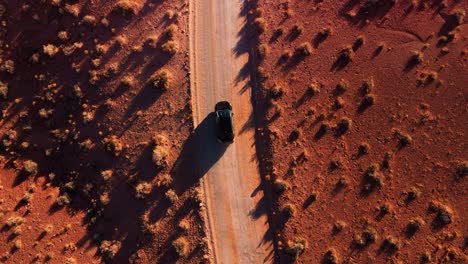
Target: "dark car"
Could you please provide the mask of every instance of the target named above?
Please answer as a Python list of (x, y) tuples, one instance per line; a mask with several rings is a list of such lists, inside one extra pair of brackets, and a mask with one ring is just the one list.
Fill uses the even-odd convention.
[(216, 132), (218, 140), (222, 142), (228, 143), (232, 143), (234, 139), (234, 135), (233, 116), (232, 107), (228, 101), (222, 101), (217, 103), (215, 107), (216, 119)]

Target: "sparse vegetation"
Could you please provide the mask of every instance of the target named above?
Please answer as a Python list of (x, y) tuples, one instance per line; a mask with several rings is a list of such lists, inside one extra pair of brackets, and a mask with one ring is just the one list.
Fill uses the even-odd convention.
[(138, 184), (137, 184), (135, 188), (136, 194), (136, 198), (141, 199), (145, 199), (151, 192), (153, 188), (153, 185), (150, 183), (146, 182), (142, 182)]
[(173, 55), (177, 53), (179, 49), (179, 45), (177, 41), (173, 40), (169, 40), (161, 46), (161, 50), (169, 54)]
[(295, 50), (295, 55), (299, 57), (304, 57), (309, 56), (311, 55), (313, 50), (311, 44), (308, 42), (302, 42)]
[(267, 27), (266, 20), (264, 18), (258, 17), (253, 22), (253, 26), (255, 30), (256, 30), (258, 34), (261, 34), (265, 32)]
[(162, 69), (153, 74), (149, 79), (151, 86), (157, 89), (164, 90), (168, 90), (172, 79), (172, 75), (168, 70)]
[(120, 249), (121, 245), (122, 244), (118, 241), (111, 241), (105, 240), (101, 242), (99, 249), (100, 253), (102, 254), (105, 259), (113, 259), (114, 257)]
[(180, 237), (172, 242), (172, 245), (175, 251), (179, 257), (185, 257), (188, 255), (189, 245), (187, 239), (184, 237)]
[(292, 204), (286, 204), (283, 209), (283, 213), (289, 218), (295, 216), (296, 212), (297, 211), (295, 206)]
[(372, 228), (366, 228), (361, 234), (357, 235), (353, 238), (353, 245), (354, 245), (359, 248), (364, 248), (375, 242), (377, 238), (377, 232)]
[(296, 259), (307, 249), (308, 245), (307, 241), (305, 239), (301, 238), (294, 238), (296, 239), (287, 241), (285, 249), (285, 252), (290, 255), (295, 259)]
[(103, 140), (104, 145), (106, 150), (111, 153), (115, 156), (119, 156), (120, 154), (123, 150), (124, 146), (122, 142), (117, 136), (113, 135), (111, 135)]
[(285, 191), (290, 188), (290, 184), (285, 181), (280, 179), (276, 179), (273, 184), (273, 188), (275, 192), (280, 193), (284, 192)]
[(114, 7), (114, 10), (119, 12), (126, 16), (134, 15), (138, 14), (143, 7), (142, 3), (141, 1), (127, 0), (119, 0)]

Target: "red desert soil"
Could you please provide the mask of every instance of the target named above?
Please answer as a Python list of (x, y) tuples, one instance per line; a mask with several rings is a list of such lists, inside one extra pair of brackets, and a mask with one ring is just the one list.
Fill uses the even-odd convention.
[(319, 1), (274, 1), (260, 0), (256, 11), (252, 13), (252, 25), (260, 32), (256, 62), (256, 115), (260, 140), (256, 146), (265, 146), (261, 154), (265, 172), (265, 187), (273, 196), (271, 225), (274, 230), (278, 263), (291, 263), (296, 258), (297, 263), (466, 263), (468, 234), (467, 209), (468, 186), (466, 179), (468, 167), (467, 109), (468, 83), (467, 58), (468, 49), (466, 17), (467, 1), (389, 1), (379, 0)]
[(186, 148), (193, 128), (191, 116), (190, 92), (188, 74), (188, 5), (186, 1), (83, 1), (42, 0), (38, 1), (0, 1), (0, 104), (2, 112), (0, 123), (1, 146), (0, 199), (0, 259), (6, 263), (99, 263), (103, 262), (122, 263), (203, 263), (208, 254), (203, 225), (199, 214), (201, 202), (199, 184), (173, 166)]

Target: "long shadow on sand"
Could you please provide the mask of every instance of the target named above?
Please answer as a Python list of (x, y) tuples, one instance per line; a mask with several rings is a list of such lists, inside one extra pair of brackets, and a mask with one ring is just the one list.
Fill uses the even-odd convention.
[(202, 176), (206, 174), (213, 165), (219, 160), (226, 150), (228, 146), (217, 141), (216, 137), (215, 122), (215, 114), (212, 112), (206, 116), (203, 120), (195, 129), (184, 144), (181, 152), (176, 162), (171, 171), (177, 193), (182, 193), (189, 188), (197, 183)]

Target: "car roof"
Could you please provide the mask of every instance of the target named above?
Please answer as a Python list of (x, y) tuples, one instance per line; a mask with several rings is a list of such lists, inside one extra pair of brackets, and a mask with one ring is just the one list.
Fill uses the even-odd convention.
[(231, 116), (231, 110), (227, 109), (222, 109), (224, 110), (218, 110), (217, 113), (219, 117), (223, 117), (230, 118)]

